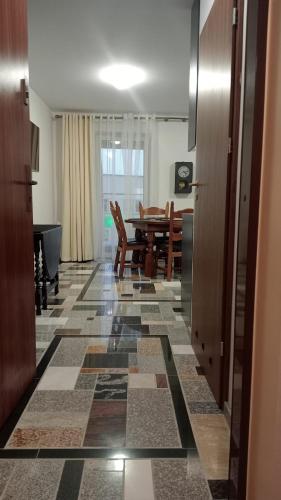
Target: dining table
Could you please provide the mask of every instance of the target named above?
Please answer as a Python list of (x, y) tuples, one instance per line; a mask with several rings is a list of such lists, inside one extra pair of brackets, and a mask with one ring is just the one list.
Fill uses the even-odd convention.
[[(146, 277), (153, 278), (156, 273), (156, 269), (153, 251), (155, 240), (156, 234), (165, 234), (169, 233), (170, 218), (161, 217), (146, 217), (142, 218), (130, 218), (125, 220), (125, 222), (132, 225), (134, 229), (138, 229), (139, 230), (146, 235), (147, 241), (147, 250), (145, 260), (144, 274)], [(182, 231), (182, 218), (178, 219), (174, 219), (173, 228), (174, 231)]]

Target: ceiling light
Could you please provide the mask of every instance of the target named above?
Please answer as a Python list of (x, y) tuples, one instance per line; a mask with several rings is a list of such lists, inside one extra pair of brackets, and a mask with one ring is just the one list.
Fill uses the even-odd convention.
[(121, 143), (121, 141), (117, 140), (115, 140), (114, 143), (116, 145), (120, 145)]
[(119, 90), (123, 90), (128, 89), (138, 84), (142, 83), (145, 79), (145, 73), (142, 69), (135, 66), (130, 65), (126, 64), (115, 64), (102, 69), (99, 74), (100, 79), (104, 82), (110, 84)]

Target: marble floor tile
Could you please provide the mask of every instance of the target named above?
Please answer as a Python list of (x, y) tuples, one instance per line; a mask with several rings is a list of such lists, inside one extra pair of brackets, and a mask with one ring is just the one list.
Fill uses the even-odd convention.
[(27, 412), (27, 411), (22, 414), (18, 427), (22, 429), (33, 429), (40, 428), (44, 429), (49, 428), (86, 428), (87, 423), (88, 419), (88, 412), (75, 412), (64, 411), (56, 412), (52, 411), (40, 412)]
[(111, 400), (126, 400), (127, 398), (128, 375), (120, 374), (99, 374), (96, 383), (94, 395), (94, 399)]
[(191, 471), (190, 461), (183, 459), (163, 459), (161, 460), (152, 460), (153, 480), (154, 484), (155, 500), (179, 499), (186, 500), (211, 500), (211, 495), (206, 481), (204, 478), (203, 473)]
[(168, 448), (181, 447), (172, 400), (169, 390), (141, 389), (128, 389), (128, 396), (127, 435), (127, 446), (135, 448), (143, 448), (147, 447), (152, 448)]
[(189, 335), (188, 335), (187, 331), (182, 332), (182, 333), (176, 330), (172, 333), (170, 333), (168, 334), (169, 340), (171, 345), (190, 345), (191, 340)]
[(0, 498), (11, 476), (13, 471), (16, 464), (16, 461), (10, 460), (0, 460)]
[(97, 375), (95, 374), (86, 374), (80, 373), (77, 379), (75, 387), (76, 390), (91, 390), (93, 391), (95, 387)]
[(194, 351), (191, 345), (183, 345), (178, 344), (174, 345), (171, 345), (173, 354), (176, 355), (194, 355)]
[(67, 318), (63, 317), (56, 318), (56, 317), (53, 318), (41, 316), (37, 316), (36, 319), (36, 325), (58, 326), (62, 326), (66, 324), (67, 320)]
[(81, 447), (84, 434), (84, 429), (75, 427), (66, 429), (67, 428), (23, 428), (17, 427), (10, 438), (6, 447), (9, 448), (23, 448), (27, 449), (40, 448), (68, 448)]
[(83, 364), (83, 368), (89, 368), (87, 369), (96, 368), (128, 368), (128, 353), (118, 352), (116, 353), (102, 353), (86, 354), (84, 360)]
[(106, 353), (107, 351), (107, 345), (105, 344), (101, 345), (96, 345), (88, 346), (87, 349), (86, 353), (88, 354), (101, 353)]
[(179, 322), (183, 322), (185, 321), (185, 317), (181, 314), (176, 314), (175, 316), (175, 320)]
[(181, 282), (179, 281), (162, 281), (161, 283), (163, 287), (168, 288), (180, 288), (181, 286)]
[(186, 368), (191, 366), (195, 367), (199, 364), (197, 359), (195, 355), (184, 355), (186, 356), (179, 355), (175, 355), (173, 356), (174, 358), (175, 364), (179, 374), (180, 374), (184, 373)]
[(123, 459), (89, 459), (88, 458), (87, 463), (91, 463), (91, 469), (96, 470), (109, 471), (123, 472), (125, 469), (125, 460)]
[(63, 461), (55, 460), (28, 460), (24, 461), (17, 461), (15, 469), (1, 500), (19, 500), (19, 498), (29, 500), (55, 500), (59, 482), (63, 467)]
[(190, 418), (200, 457), (207, 475), (207, 479), (226, 479), (228, 475), (229, 443), (230, 439), (228, 426), (224, 415), (208, 414), (204, 415), (191, 415)]
[(113, 337), (109, 339), (108, 343), (108, 347), (107, 351), (110, 352), (137, 352), (137, 340), (138, 339), (125, 336), (116, 336), (118, 337)]
[(188, 404), (190, 412), (190, 413), (197, 414), (222, 414), (222, 410), (219, 407), (216, 402), (189, 402)]
[(150, 306), (158, 306), (159, 304), (159, 302), (155, 301), (143, 301), (139, 300), (141, 301), (133, 302), (134, 305), (138, 305), (143, 306), (141, 305)]
[(91, 461), (87, 461), (84, 466), (84, 470), (81, 484), (79, 500), (122, 500), (123, 496), (123, 472), (113, 471), (106, 471), (95, 469), (92, 466)]
[(126, 425), (127, 401), (114, 401), (110, 400), (104, 401), (99, 401), (95, 400), (92, 406), (86, 432), (83, 446), (90, 447), (125, 447)]
[(46, 370), (37, 387), (37, 391), (44, 390), (70, 390), (74, 389), (80, 370), (80, 367), (63, 367), (49, 366)]
[[(122, 334), (125, 335), (136, 335), (140, 334), (145, 335), (149, 335), (149, 326), (147, 325), (124, 325), (123, 327)], [(114, 333), (113, 330), (112, 333)]]
[(162, 354), (162, 347), (161, 342), (159, 338), (142, 338), (137, 341), (137, 350), (138, 354), (143, 355), (156, 355), (158, 356)]
[(156, 379), (156, 382), (157, 388), (168, 388), (168, 384), (167, 377), (165, 374), (157, 374), (155, 375)]
[(150, 335), (168, 335), (168, 326), (164, 325), (157, 325), (153, 324), (152, 326), (150, 323), (149, 328)]
[(125, 475), (124, 496), (124, 500), (154, 500), (154, 496), (152, 476), (151, 460), (125, 460)]
[(163, 321), (163, 319), (160, 313), (145, 312), (141, 314), (141, 320), (142, 324), (149, 324), (150, 320), (152, 323), (153, 324), (155, 322)]
[(165, 373), (166, 369), (164, 359), (162, 355), (143, 355), (138, 353), (137, 356), (137, 367), (139, 371), (139, 373), (153, 373), (155, 374), (160, 373)]
[(92, 396), (91, 392), (86, 390), (76, 391), (77, 390), (69, 391), (58, 391), (53, 390), (49, 391), (35, 391), (35, 392), (27, 406), (25, 411), (34, 412), (44, 412), (48, 411), (53, 412), (89, 412), (92, 402)]
[(71, 319), (65, 318), (61, 318), (67, 320), (65, 324), (64, 323), (64, 328), (69, 329), (78, 329), (82, 330), (87, 322), (87, 320), (86, 319), (82, 320), (81, 318), (69, 318)]
[(72, 336), (80, 335), (81, 331), (81, 329), (80, 328), (70, 329), (64, 328), (66, 329), (55, 329), (54, 334), (57, 335), (74, 335)]
[(142, 373), (130, 373), (129, 376), (129, 389), (138, 388), (151, 388), (153, 389), (157, 387), (156, 383), (156, 379), (154, 374)]
[(188, 402), (214, 402), (214, 397), (207, 382), (205, 378), (201, 380), (199, 376), (197, 380), (191, 380), (187, 379), (182, 381), (182, 387), (185, 394)]
[(56, 500), (77, 500), (79, 494), (80, 486), (84, 465), (84, 460), (65, 460), (57, 494)]
[(46, 350), (46, 349), (49, 345), (50, 344), (50, 340), (48, 341), (36, 341), (36, 349), (41, 349)]

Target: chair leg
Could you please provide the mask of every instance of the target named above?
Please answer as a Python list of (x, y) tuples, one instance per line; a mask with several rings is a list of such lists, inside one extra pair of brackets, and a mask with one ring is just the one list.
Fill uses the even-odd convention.
[(119, 262), (120, 252), (117, 247), (116, 254), (114, 268), (114, 272), (117, 272)]
[(122, 248), (120, 264), (119, 273), (119, 278), (123, 278), (124, 271), (125, 265), (126, 253), (126, 249), (124, 248)]
[(172, 267), (173, 259), (172, 254), (169, 250), (167, 262), (167, 280), (170, 281), (171, 281), (172, 271)]

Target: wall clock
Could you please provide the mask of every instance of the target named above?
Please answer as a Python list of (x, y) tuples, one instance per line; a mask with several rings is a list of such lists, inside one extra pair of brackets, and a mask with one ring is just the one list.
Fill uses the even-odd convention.
[(176, 162), (175, 165), (175, 194), (189, 193), (192, 191), (192, 187), (188, 184), (192, 183), (193, 171), (193, 163), (191, 162)]

